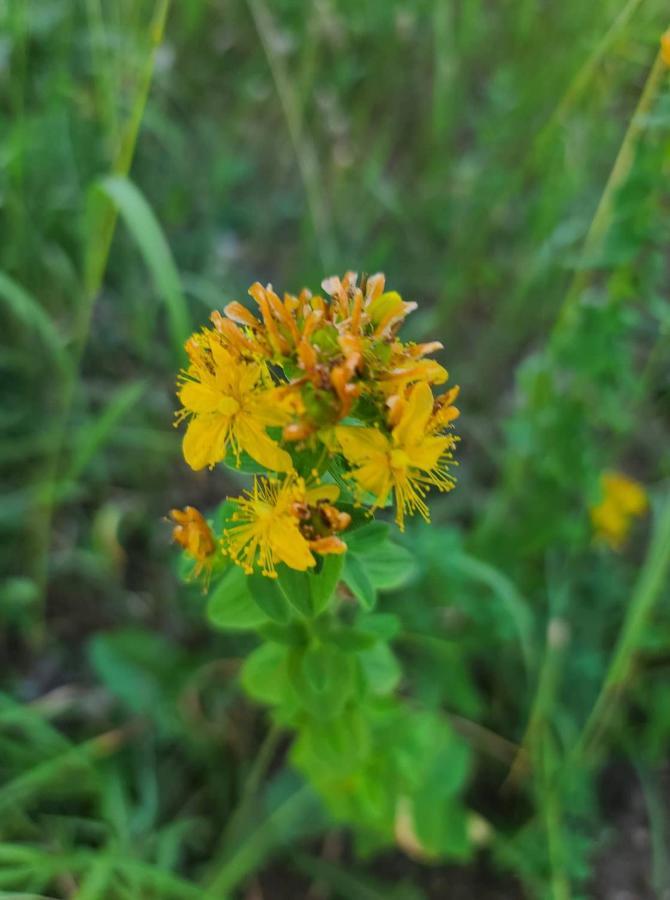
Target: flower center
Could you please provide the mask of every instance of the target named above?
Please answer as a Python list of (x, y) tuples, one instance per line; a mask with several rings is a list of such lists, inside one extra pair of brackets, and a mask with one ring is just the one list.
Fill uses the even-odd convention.
[(390, 464), (392, 469), (397, 470), (404, 470), (408, 468), (410, 464), (410, 459), (406, 452), (400, 449), (392, 449), (390, 456)]
[(227, 395), (225, 395), (220, 398), (218, 405), (218, 412), (227, 416), (233, 416), (240, 410), (240, 404), (236, 399)]

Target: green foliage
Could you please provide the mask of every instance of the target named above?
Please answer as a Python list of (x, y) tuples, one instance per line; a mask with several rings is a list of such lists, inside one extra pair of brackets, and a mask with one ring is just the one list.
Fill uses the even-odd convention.
[(253, 630), (267, 621), (268, 617), (254, 600), (251, 594), (248, 580), (240, 567), (232, 566), (210, 590), (208, 594), (207, 611), (208, 620), (217, 628), (233, 630)]
[[(668, 446), (668, 179), (670, 96), (662, 67), (640, 97), (668, 16), (662, 0), (502, 4), (469, 2), (245, 3), (15, 0), (0, 6), (0, 305), (4, 333), (0, 351), (0, 618), (3, 662), (0, 713), (0, 893), (6, 897), (212, 898), (259, 892), (317, 893), (323, 886), (345, 900), (425, 897), (487, 893), (563, 900), (619, 891), (642, 897), (667, 893), (667, 816), (661, 787), (668, 746)], [(228, 511), (219, 499), (239, 488), (231, 472), (212, 475), (207, 487), (178, 461), (178, 436), (170, 429), (174, 375), (189, 328), (260, 280), (282, 290), (348, 267), (387, 273), (407, 298), (420, 301), (412, 337), (445, 341), (452, 378), (463, 386), (459, 484), (448, 498), (431, 497), (433, 525), (414, 524), (401, 536), (352, 507), (346, 555), (325, 557), (319, 571), (251, 581), (232, 563), (210, 573), (210, 585), (175, 578), (165, 514), (196, 495), (218, 534)], [(608, 467), (641, 479), (653, 508), (618, 554), (594, 541), (588, 512)], [(629, 841), (649, 827), (651, 862)], [(305, 400), (327, 420), (324, 396), (305, 390)], [(260, 468), (243, 454), (242, 473)]]

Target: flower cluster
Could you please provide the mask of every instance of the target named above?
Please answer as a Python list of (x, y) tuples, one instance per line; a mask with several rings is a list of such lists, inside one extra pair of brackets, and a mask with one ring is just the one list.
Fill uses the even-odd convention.
[[(249, 572), (257, 569), (273, 577), (279, 562), (301, 571), (316, 565), (315, 554), (343, 553), (347, 546), (340, 536), (350, 523), (346, 505), (374, 510), (394, 501), (398, 526), (403, 529), (406, 515), (417, 512), (430, 519), (425, 497), (431, 486), (446, 492), (455, 485), (450, 470), (453, 460), (456, 387), (435, 396), (432, 389), (447, 382), (448, 372), (429, 356), (443, 346), (437, 342), (417, 343), (401, 340), (398, 333), (405, 317), (417, 307), (393, 291), (386, 291), (383, 274), (360, 279), (349, 271), (343, 278), (329, 277), (322, 282), (323, 294), (280, 295), (256, 282), (248, 292), (258, 308), (253, 312), (238, 301), (211, 315), (212, 326), (192, 335), (185, 345), (189, 363), (179, 377), (177, 423), (187, 422), (183, 443), (184, 460), (195, 470), (223, 462), (235, 468), (261, 467), (268, 477), (256, 477), (252, 489), (229, 505), (233, 509), (222, 530), (220, 550)], [(186, 549), (200, 562), (190, 545)]]

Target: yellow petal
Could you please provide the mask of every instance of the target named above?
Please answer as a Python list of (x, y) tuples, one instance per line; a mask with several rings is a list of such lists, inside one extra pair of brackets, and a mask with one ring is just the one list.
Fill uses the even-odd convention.
[(243, 395), (251, 393), (255, 389), (260, 386), (263, 374), (263, 368), (260, 364), (252, 363), (242, 364), (238, 362), (235, 372), (235, 378), (240, 394)]
[(367, 491), (376, 497), (376, 501), (378, 505), (384, 505), (387, 499), (392, 486), (391, 473), (385, 457), (367, 463), (353, 472), (352, 476), (356, 482), (362, 489)]
[(347, 459), (353, 463), (362, 462), (374, 455), (387, 452), (390, 448), (390, 443), (387, 437), (377, 429), (348, 426), (338, 426), (335, 430), (336, 436)]
[(217, 389), (197, 382), (187, 381), (180, 388), (178, 394), (179, 400), (186, 409), (192, 412), (201, 414), (217, 412), (222, 395)]
[(432, 392), (428, 384), (424, 382), (420, 382), (413, 387), (400, 420), (393, 430), (393, 438), (396, 445), (402, 447), (409, 447), (421, 442), (426, 432), (428, 422), (432, 412), (434, 402)]
[(225, 393), (229, 393), (232, 387), (237, 383), (239, 375), (239, 368), (244, 365), (217, 340), (213, 340), (210, 345), (215, 372), (216, 383), (218, 388)]
[(230, 420), (224, 416), (213, 416), (197, 416), (192, 419), (189, 424), (183, 440), (183, 454), (188, 465), (195, 470), (198, 470), (218, 462), (225, 456)]
[(296, 407), (293, 398), (282, 388), (274, 388), (258, 392), (245, 406), (259, 422), (266, 426), (282, 426), (287, 423)]
[(338, 499), (340, 491), (338, 486), (334, 484), (322, 484), (311, 488), (306, 491), (306, 502), (311, 505), (316, 505), (321, 499), (332, 503)]
[(411, 448), (407, 454), (409, 458), (411, 466), (417, 468), (424, 470), (431, 470), (436, 468), (440, 458), (446, 450), (453, 446), (453, 440), (449, 437), (428, 437), (421, 444)]
[(271, 538), (272, 549), (277, 558), (293, 569), (301, 571), (315, 565), (315, 560), (310, 550), (307, 542), (300, 532), (297, 526), (281, 522), (273, 531)]
[(613, 500), (625, 511), (633, 515), (640, 515), (647, 507), (647, 499), (645, 490), (640, 483), (617, 472), (604, 473), (602, 480), (606, 498)]
[(630, 520), (615, 503), (606, 501), (591, 510), (591, 517), (593, 525), (599, 537), (605, 541), (615, 550), (621, 547), (630, 529)]
[(260, 425), (249, 416), (241, 414), (235, 418), (234, 435), (241, 448), (249, 454), (254, 460), (272, 471), (285, 472), (292, 471), (293, 467), (291, 456), (271, 439)]

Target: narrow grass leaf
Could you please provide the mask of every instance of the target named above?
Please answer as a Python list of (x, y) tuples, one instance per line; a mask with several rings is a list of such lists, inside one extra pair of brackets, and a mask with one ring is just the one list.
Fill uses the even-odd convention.
[(209, 890), (202, 894), (203, 900), (222, 900), (250, 873), (257, 870), (270, 853), (283, 844), (288, 844), (306, 831), (312, 838), (317, 834), (322, 824), (319, 806), (311, 789), (305, 785), (299, 787), (275, 807), (268, 815), (235, 850), (231, 856), (222, 864), (210, 884)]
[(176, 352), (181, 357), (183, 343), (191, 330), (190, 317), (179, 274), (164, 233), (151, 207), (142, 193), (129, 179), (118, 176), (109, 176), (99, 181), (96, 188), (109, 198), (116, 207), (137, 244), (149, 269), (155, 285), (166, 307), (170, 332)]
[(15, 317), (21, 321), (26, 327), (31, 328), (38, 334), (43, 345), (48, 350), (60, 370), (65, 369), (67, 365), (67, 357), (55, 324), (36, 298), (18, 283), (4, 273), (0, 271), (0, 298)]
[(134, 382), (120, 388), (114, 395), (102, 412), (95, 420), (80, 433), (78, 445), (74, 451), (70, 467), (65, 476), (66, 483), (77, 479), (91, 460), (99, 451), (112, 434), (116, 426), (139, 400), (145, 391), (146, 385), (142, 382)]

